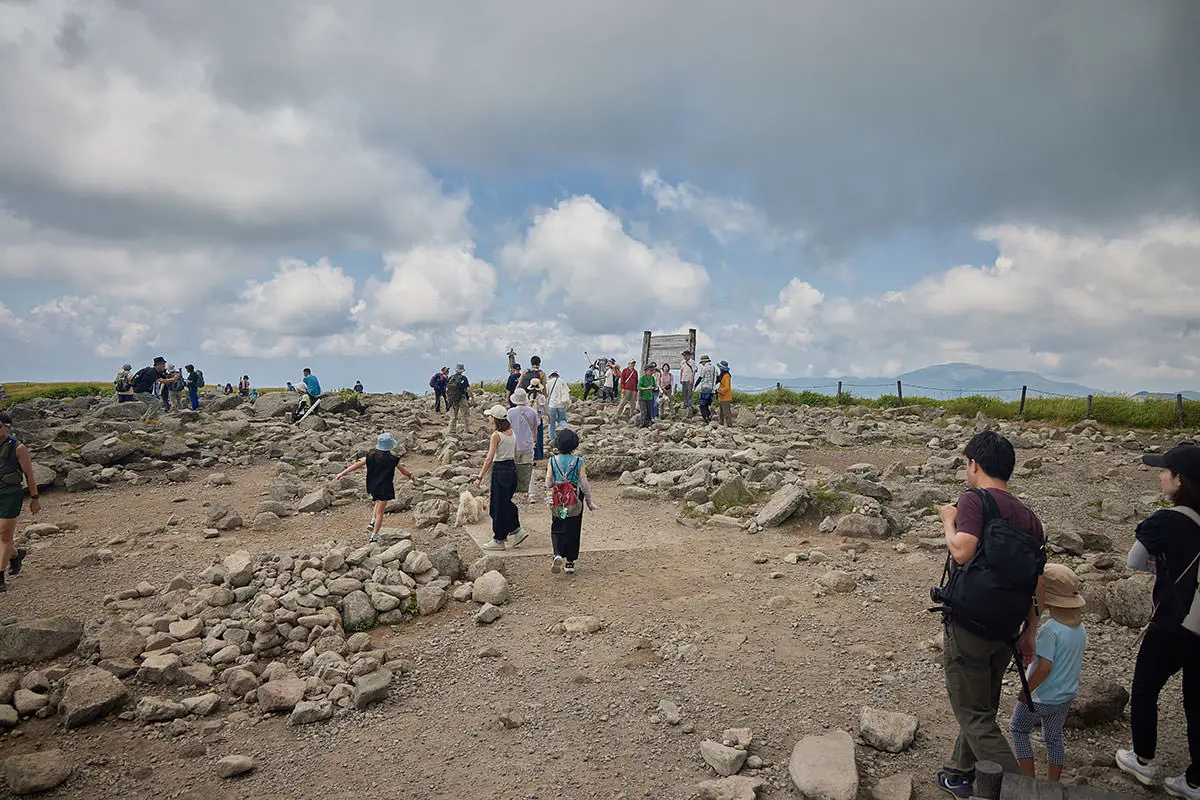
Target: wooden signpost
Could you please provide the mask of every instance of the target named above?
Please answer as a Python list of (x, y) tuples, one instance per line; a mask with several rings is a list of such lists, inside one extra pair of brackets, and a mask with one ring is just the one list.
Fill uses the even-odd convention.
[(665, 362), (671, 364), (673, 368), (677, 367), (681, 359), (681, 355), (684, 350), (690, 350), (695, 354), (697, 333), (696, 329), (690, 329), (687, 334), (654, 334), (650, 331), (644, 331), (642, 348), (641, 367), (643, 371), (648, 363), (653, 362), (661, 366)]

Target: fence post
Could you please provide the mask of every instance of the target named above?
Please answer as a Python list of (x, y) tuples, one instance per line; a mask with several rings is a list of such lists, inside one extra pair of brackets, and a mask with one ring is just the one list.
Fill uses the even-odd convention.
[(648, 363), (650, 356), (652, 333), (651, 331), (644, 331), (641, 358), (640, 370), (645, 372), (646, 364)]
[(898, 406), (903, 406), (903, 398), (901, 381), (899, 379), (897, 382), (897, 386)]
[(837, 397), (840, 398), (842, 391), (843, 382), (842, 381), (838, 381), (837, 388)]
[(1185, 425), (1185, 420), (1183, 398), (1182, 393), (1178, 393), (1176, 399), (1178, 422), (1179, 427), (1182, 429)]
[(1092, 414), (1093, 395), (1089, 394), (1087, 397), (1085, 419), (1090, 419)]
[(1023, 416), (1024, 411), (1026, 402), (1027, 386), (1023, 385), (1022, 388), (1020, 401), (1019, 416)]
[(976, 763), (975, 783), (973, 795), (990, 800), (998, 800), (1002, 792), (1003, 778), (1003, 769), (998, 763), (984, 760)]

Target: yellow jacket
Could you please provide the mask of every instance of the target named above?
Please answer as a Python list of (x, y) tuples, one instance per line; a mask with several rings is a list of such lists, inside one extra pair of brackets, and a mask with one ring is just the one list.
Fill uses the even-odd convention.
[(731, 384), (731, 374), (727, 372), (720, 376), (717, 388), (717, 395), (718, 401), (732, 401), (733, 395)]

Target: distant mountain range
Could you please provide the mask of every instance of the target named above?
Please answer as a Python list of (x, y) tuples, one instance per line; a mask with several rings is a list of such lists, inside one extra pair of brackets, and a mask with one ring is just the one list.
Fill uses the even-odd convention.
[[(836, 393), (836, 385), (840, 380), (844, 390), (858, 397), (869, 398), (896, 394), (896, 380), (900, 381), (905, 393), (941, 399), (971, 395), (989, 395), (1012, 399), (1019, 398), (1022, 385), (1026, 386), (1030, 396), (1047, 395), (1086, 396), (1112, 393), (1075, 383), (1052, 380), (1034, 372), (997, 370), (965, 363), (957, 362), (926, 367), (890, 377), (791, 378), (781, 379), (735, 376), (735, 387), (742, 391), (757, 392), (775, 388), (777, 383), (796, 391), (810, 390), (830, 394)], [(1146, 398), (1174, 398), (1174, 393), (1139, 392), (1135, 397)], [(1200, 392), (1184, 391), (1185, 399), (1200, 400)]]

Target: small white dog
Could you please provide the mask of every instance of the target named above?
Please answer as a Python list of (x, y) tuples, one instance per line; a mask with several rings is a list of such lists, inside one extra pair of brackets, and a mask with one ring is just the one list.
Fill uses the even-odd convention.
[(455, 519), (455, 527), (478, 524), (484, 515), (484, 502), (482, 498), (477, 498), (468, 491), (462, 491), (460, 496), (459, 504)]

